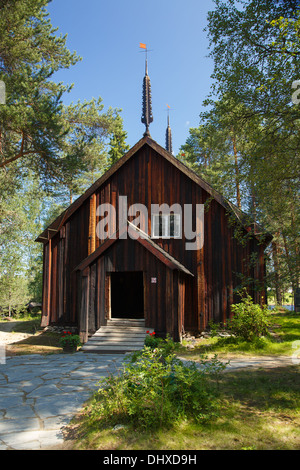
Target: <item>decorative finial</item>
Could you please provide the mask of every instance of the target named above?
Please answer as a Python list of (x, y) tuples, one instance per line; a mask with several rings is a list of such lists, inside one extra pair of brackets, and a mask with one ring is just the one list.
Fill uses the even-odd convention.
[(144, 136), (150, 136), (149, 127), (150, 123), (153, 122), (152, 108), (151, 93), (151, 88), (150, 79), (148, 75), (147, 53), (147, 49), (146, 44), (140, 43), (140, 48), (144, 49), (146, 53), (145, 68), (145, 75), (143, 81), (143, 105), (141, 122), (145, 124), (146, 128), (146, 130), (144, 134)]
[(170, 107), (167, 103), (168, 111), (168, 119), (167, 121), (168, 125), (166, 131), (166, 150), (170, 153), (172, 153), (172, 135), (170, 126), (169, 115), (169, 111)]

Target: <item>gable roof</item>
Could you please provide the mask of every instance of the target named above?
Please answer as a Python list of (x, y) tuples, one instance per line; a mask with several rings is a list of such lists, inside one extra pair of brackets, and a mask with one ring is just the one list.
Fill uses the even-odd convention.
[[(63, 225), (71, 216), (97, 189), (145, 145), (149, 146), (183, 173), (202, 188), (228, 211), (234, 214), (239, 223), (245, 227), (245, 221), (246, 215), (233, 204), (227, 200), (217, 191), (213, 188), (193, 171), (162, 147), (149, 136), (144, 136), (119, 160), (109, 169), (76, 200), (59, 216), (39, 235), (35, 241), (45, 243), (57, 233), (61, 229)], [(259, 225), (255, 224), (258, 229), (255, 233), (256, 236), (265, 234), (269, 243), (273, 237), (269, 234), (266, 234)]]
[(79, 264), (73, 271), (83, 271), (109, 248), (127, 231), (128, 227), (131, 229), (131, 239), (134, 232), (135, 235), (133, 239), (139, 243), (169, 268), (173, 270), (176, 269), (194, 277), (194, 276), (188, 269), (151, 239), (148, 234), (145, 233), (129, 221), (121, 229), (117, 230), (113, 236), (107, 239), (92, 253)]

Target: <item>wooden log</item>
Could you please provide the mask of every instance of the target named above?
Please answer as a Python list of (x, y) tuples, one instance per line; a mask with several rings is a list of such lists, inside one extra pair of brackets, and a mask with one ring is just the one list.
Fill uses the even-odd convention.
[(105, 318), (106, 320), (111, 318), (111, 277), (109, 273), (106, 273), (105, 278)]
[(95, 251), (96, 247), (96, 195), (92, 194), (89, 201), (89, 223), (88, 244), (88, 255)]
[(85, 343), (88, 339), (88, 322), (89, 300), (89, 268), (88, 268), (82, 272), (81, 279), (81, 306), (80, 313), (79, 330), (79, 334), (81, 342)]
[(58, 320), (59, 322), (63, 321), (64, 307), (64, 242), (64, 238), (61, 238), (59, 243), (58, 264)]
[(48, 305), (50, 296), (49, 287), (49, 282), (48, 280), (50, 276), (49, 261), (49, 241), (44, 247), (43, 270), (43, 290), (42, 309), (42, 313), (41, 326), (44, 327), (48, 326), (50, 321), (48, 311), (49, 313), (49, 309)]
[(96, 297), (96, 263), (94, 263), (90, 268), (90, 275), (89, 280), (90, 284), (89, 293), (89, 309), (88, 314), (89, 318), (88, 323), (88, 330), (89, 334), (94, 334), (96, 330)]
[(46, 314), (48, 318), (48, 325), (50, 321), (51, 295), (51, 285), (52, 265), (52, 241), (50, 238), (48, 245), (48, 264), (47, 283), (47, 307)]

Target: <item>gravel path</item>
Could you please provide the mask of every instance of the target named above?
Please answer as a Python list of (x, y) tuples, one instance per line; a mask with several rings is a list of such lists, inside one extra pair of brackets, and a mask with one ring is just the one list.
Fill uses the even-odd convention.
[(0, 322), (0, 345), (3, 344), (11, 344), (22, 340), (27, 338), (33, 335), (25, 333), (12, 332), (12, 330), (20, 323), (24, 323), (21, 321), (6, 321), (4, 322)]

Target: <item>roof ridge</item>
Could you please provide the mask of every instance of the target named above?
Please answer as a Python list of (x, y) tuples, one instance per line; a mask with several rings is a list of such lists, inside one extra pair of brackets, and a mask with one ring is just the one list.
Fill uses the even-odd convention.
[[(240, 223), (244, 226), (242, 221), (238, 214), (239, 213), (246, 215), (236, 206), (225, 198), (207, 182), (204, 180), (186, 165), (161, 146), (149, 136), (143, 136), (140, 140), (99, 178), (80, 196), (67, 208), (39, 235), (35, 241), (40, 242), (44, 242), (53, 236), (55, 232), (59, 231), (62, 226), (68, 219), (84, 202), (99, 187), (122, 166), (139, 150), (146, 144), (147, 144), (154, 150), (176, 167), (197, 184), (199, 185), (228, 211), (232, 212)], [(53, 232), (50, 237), (49, 231)], [(255, 225), (259, 227), (259, 223)]]

